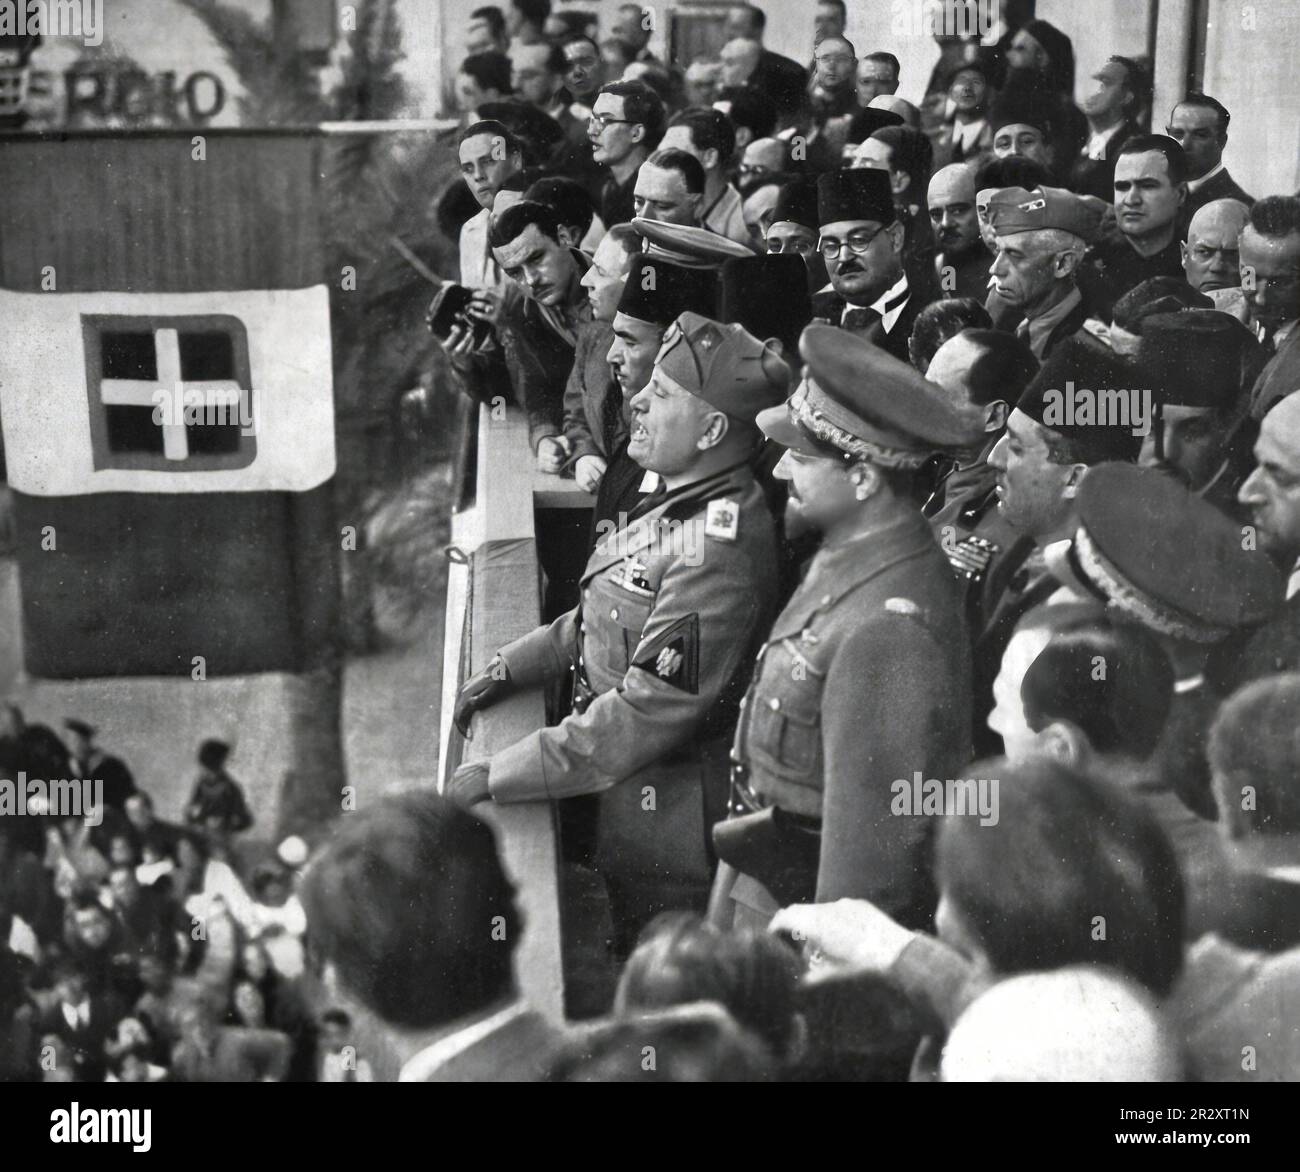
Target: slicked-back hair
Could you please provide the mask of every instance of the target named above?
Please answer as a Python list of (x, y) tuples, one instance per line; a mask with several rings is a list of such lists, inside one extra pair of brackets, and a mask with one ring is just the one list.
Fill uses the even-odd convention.
[(601, 87), (599, 94), (608, 94), (623, 98), (624, 117), (631, 122), (641, 124), (645, 129), (647, 146), (657, 143), (663, 132), (666, 114), (663, 101), (651, 87), (642, 81), (635, 79), (608, 83)]
[(500, 138), (508, 154), (523, 153), (523, 143), (501, 122), (489, 118), (472, 123), (462, 130), (458, 138), (458, 146), (472, 138), (484, 135)]
[(1260, 199), (1250, 208), (1249, 225), (1255, 233), (1273, 238), (1280, 238), (1300, 231), (1300, 197), (1288, 195), (1275, 195)]
[(346, 989), (387, 1023), (403, 1029), (430, 1029), (476, 1013), (506, 998), (512, 990), (512, 955), (521, 925), (513, 903), (514, 891), (501, 866), (491, 828), (434, 792), (422, 790), (380, 800), (340, 820), (336, 834), (305, 873), (300, 894), (307, 916), (309, 954), (315, 969), (330, 961)]
[(545, 176), (531, 184), (524, 193), (525, 200), (541, 202), (553, 206), (558, 214), (560, 224), (576, 229), (581, 238), (590, 228), (596, 210), (590, 195), (584, 187), (575, 180), (562, 176)]
[(503, 11), (498, 5), (478, 7), (470, 13), (469, 22), (481, 21), (487, 25), (494, 38), (500, 40), (506, 38), (506, 23)]
[(490, 50), (468, 56), (460, 64), (459, 71), (472, 78), (483, 89), (495, 89), (501, 96), (511, 93), (511, 67), (509, 59), (505, 54), (494, 50)]
[(689, 129), (692, 143), (697, 150), (704, 151), (712, 149), (718, 151), (718, 164), (720, 168), (727, 166), (735, 151), (735, 131), (731, 120), (720, 111), (710, 107), (697, 106), (685, 108), (671, 119), (669, 126), (685, 126)]
[(705, 173), (702, 164), (694, 156), (683, 150), (669, 148), (657, 150), (648, 157), (643, 165), (649, 164), (664, 169), (674, 170), (682, 176), (687, 192), (691, 194), (703, 194), (705, 186)]
[(1216, 113), (1218, 120), (1218, 131), (1221, 136), (1226, 136), (1231, 118), (1229, 111), (1219, 101), (1208, 95), (1198, 92), (1190, 92), (1182, 99), (1176, 103), (1176, 107), (1184, 105), (1195, 106), (1212, 110)]
[(531, 225), (535, 224), (543, 235), (558, 243), (561, 218), (557, 210), (550, 204), (524, 199), (492, 217), (489, 233), (489, 245), (494, 248), (503, 247), (513, 241)]
[(980, 166), (976, 173), (974, 185), (976, 192), (992, 188), (1021, 187), (1028, 191), (1052, 182), (1052, 178), (1046, 168), (1032, 159), (1021, 156), (1009, 156), (999, 159), (990, 159)]
[[(924, 373), (938, 350), (944, 343), (960, 333), (974, 332), (977, 327), (982, 332), (991, 331), (992, 319), (983, 303), (972, 297), (939, 299), (925, 306), (916, 317), (908, 343), (909, 357), (915, 369)], [(1008, 401), (1015, 402), (1015, 396)]]
[(610, 227), (603, 239), (612, 239), (621, 246), (626, 255), (633, 257), (641, 254), (642, 250), (643, 239), (630, 223), (620, 223)]
[(1183, 950), (1184, 890), (1178, 861), (1167, 835), (1146, 804), (1108, 782), (1043, 758), (1015, 764), (996, 758), (967, 767), (970, 778), (998, 779), (998, 822), (984, 826), (978, 817), (956, 815), (942, 819), (937, 838), (936, 861), (940, 889), (1001, 977), (1080, 964), (1107, 966), (1137, 980), (1159, 998), (1169, 992), (1180, 970)]
[(866, 55), (862, 60), (888, 65), (897, 81), (901, 75), (901, 65), (899, 59), (891, 53), (884, 51), (876, 51)]
[(509, 4), (523, 15), (524, 19), (540, 28), (551, 14), (552, 5), (550, 0), (508, 0)]
[(1169, 177), (1172, 186), (1177, 186), (1186, 181), (1188, 172), (1186, 155), (1180, 144), (1170, 136), (1159, 134), (1143, 134), (1134, 136), (1126, 141), (1119, 152), (1120, 157), (1130, 155), (1152, 152), (1161, 153), (1166, 158)]
[(933, 146), (927, 135), (920, 131), (906, 126), (894, 125), (875, 131), (870, 137), (882, 142), (890, 147), (890, 169), (907, 174), (911, 180), (910, 191), (924, 198), (930, 177), (933, 158)]

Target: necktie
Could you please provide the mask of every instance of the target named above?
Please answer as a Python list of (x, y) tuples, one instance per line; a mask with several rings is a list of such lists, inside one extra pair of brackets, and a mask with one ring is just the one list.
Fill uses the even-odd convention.
[(862, 332), (866, 330), (872, 325), (882, 320), (882, 316), (876, 310), (866, 307), (849, 307), (843, 315), (841, 324), (843, 328), (855, 332)]

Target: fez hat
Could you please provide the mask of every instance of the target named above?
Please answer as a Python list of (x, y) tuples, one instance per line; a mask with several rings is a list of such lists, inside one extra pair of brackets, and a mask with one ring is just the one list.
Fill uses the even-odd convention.
[(1283, 604), (1284, 581), (1266, 552), (1243, 548), (1241, 525), (1160, 469), (1113, 463), (1095, 466), (1081, 482), (1077, 498), (1078, 529), (1073, 540), (1055, 543), (1044, 550), (1048, 568), (1059, 580), (1084, 589), (1154, 632), (1197, 643), (1217, 642), (1233, 631), (1263, 623)]
[(1181, 312), (1157, 313), (1145, 318), (1137, 354), (1138, 361), (1151, 384), (1157, 404), (1212, 409), (1231, 409), (1241, 397), (1241, 352), (1249, 335), (1244, 326), (1228, 314), (1213, 310), (1186, 310)]
[(804, 226), (816, 233), (819, 227), (817, 185), (812, 176), (801, 176), (782, 183), (770, 223), (789, 222)]
[(906, 124), (904, 118), (894, 111), (873, 107), (866, 107), (855, 112), (850, 120), (845, 141), (849, 145), (859, 144), (869, 138), (877, 131), (889, 126), (898, 126)]
[(1140, 451), (1142, 440), (1133, 419), (1098, 421), (1093, 415), (1077, 421), (1067, 410), (1067, 383), (1092, 392), (1141, 389), (1142, 376), (1135, 365), (1124, 361), (1102, 344), (1085, 334), (1077, 334), (1064, 340), (1052, 350), (1017, 402), (1016, 409), (1057, 434), (1082, 444), (1092, 456), (1087, 463), (1098, 463), (1108, 460), (1135, 461)]
[(875, 168), (833, 170), (822, 174), (818, 177), (818, 213), (819, 225), (844, 221), (875, 221), (887, 225), (895, 222), (896, 214), (888, 172)]
[(633, 257), (616, 312), (665, 328), (683, 312), (688, 310), (709, 315), (713, 312), (716, 300), (717, 278), (712, 270), (684, 267), (642, 254)]
[(722, 266), (718, 315), (721, 320), (738, 322), (759, 339), (778, 338), (787, 354), (793, 355), (797, 351), (799, 336), (812, 317), (812, 307), (807, 285), (807, 264), (801, 257), (788, 253), (729, 260)]
[(1212, 300), (1193, 288), (1183, 279), (1170, 276), (1157, 276), (1145, 280), (1127, 291), (1116, 301), (1112, 313), (1112, 323), (1131, 334), (1142, 335), (1142, 321), (1153, 314), (1166, 314), (1186, 309), (1212, 309), (1215, 304)]

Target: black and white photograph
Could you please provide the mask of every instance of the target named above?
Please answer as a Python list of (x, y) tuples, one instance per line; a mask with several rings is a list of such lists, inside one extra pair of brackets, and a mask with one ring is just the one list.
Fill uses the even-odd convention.
[(192, 1082), (230, 1122), (307, 1133), (297, 1155), (329, 1158), (336, 1125), (379, 1157), (384, 1117), (417, 1138), (428, 1117), (410, 1088), (272, 1091), (252, 1083), (864, 1083), (913, 1144), (938, 1126), (918, 1081), (961, 1110), (1060, 1127), (1090, 1155), (1128, 1146), (1247, 1147), (1286, 1124), (1275, 1085), (1300, 1080), (1300, 10), (1297, 0), (674, 0), (0, 0), (0, 1076), (37, 1154), (66, 1144), (194, 1157)]

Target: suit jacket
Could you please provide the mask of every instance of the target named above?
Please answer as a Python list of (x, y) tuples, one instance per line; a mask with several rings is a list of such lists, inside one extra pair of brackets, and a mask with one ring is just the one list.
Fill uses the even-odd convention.
[(605, 357), (613, 340), (612, 326), (605, 322), (593, 321), (584, 324), (579, 330), (574, 359), (565, 390), (563, 404), (563, 432), (572, 444), (572, 460), (586, 455), (598, 455), (607, 459), (626, 433), (621, 410), (622, 397)]
[(746, 769), (746, 785), (763, 803), (803, 817), (821, 819), (822, 832), (814, 895), (819, 902), (848, 897), (868, 899), (906, 924), (925, 924), (933, 912), (928, 820), (892, 815), (892, 783), (921, 769), (924, 777), (952, 778), (969, 757), (969, 646), (958, 588), (924, 518), (909, 514), (856, 539), (823, 547), (812, 559), (805, 577), (777, 619), (758, 658), (737, 729), (734, 754)]
[(61, 1003), (52, 1004), (40, 1018), (40, 1033), (54, 1033), (72, 1048), (78, 1081), (97, 1082), (102, 1080), (106, 1067), (104, 1044), (122, 1015), (123, 1007), (114, 995), (106, 993), (90, 993), (88, 1019), (85, 1024), (70, 1025), (63, 1014)]
[(1090, 159), (1086, 153), (1087, 143), (1073, 161), (1067, 186), (1076, 193), (1096, 196), (1109, 204), (1114, 200), (1113, 180), (1116, 162), (1124, 143), (1131, 137), (1141, 132), (1139, 127), (1133, 121), (1125, 120), (1108, 140), (1102, 160)]
[[(885, 330), (883, 320), (877, 321), (864, 329), (851, 331), (904, 362), (910, 362), (908, 344), (916, 318), (922, 310), (934, 297), (930, 288), (917, 288), (913, 280), (913, 270), (909, 268), (908, 298), (890, 330)], [(829, 286), (813, 295), (813, 320), (840, 327), (847, 302)]]
[(1300, 388), (1300, 325), (1296, 325), (1280, 347), (1268, 360), (1255, 382), (1251, 394), (1250, 415), (1260, 421), (1278, 401)]
[(1183, 210), (1184, 217), (1189, 221), (1196, 210), (1208, 203), (1227, 197), (1238, 200), (1250, 207), (1256, 200), (1241, 188), (1231, 176), (1229, 170), (1225, 168), (1194, 191), (1189, 191)]
[(651, 878), (684, 883), (707, 882), (713, 863), (707, 830), (725, 808), (729, 745), (738, 700), (756, 649), (774, 613), (777, 586), (776, 529), (750, 467), (742, 464), (655, 499), (648, 498), (623, 528), (611, 528), (596, 545), (582, 576), (580, 606), (500, 650), (514, 682), (527, 687), (575, 672), (575, 710), (557, 726), (539, 729), (491, 758), (489, 784), (493, 799), (504, 802), (547, 800), (592, 793), (600, 794), (595, 862), (599, 870), (633, 883)]

